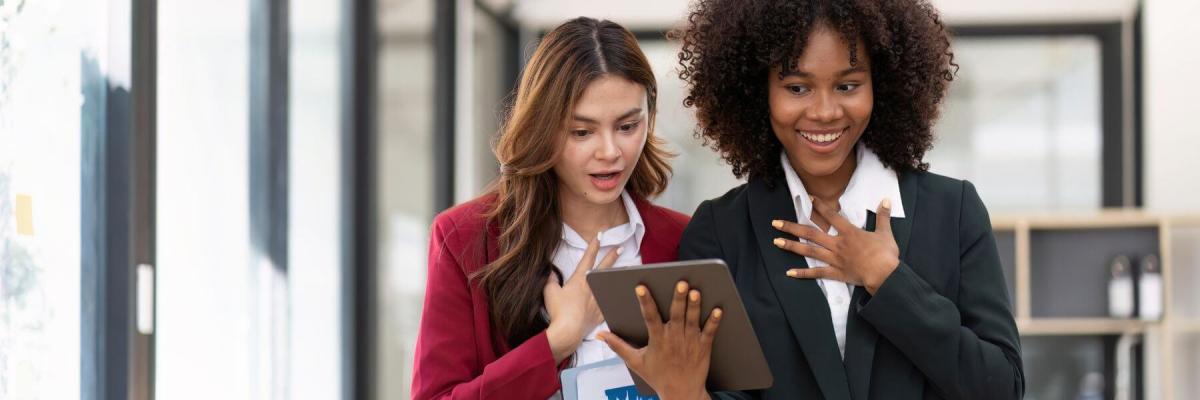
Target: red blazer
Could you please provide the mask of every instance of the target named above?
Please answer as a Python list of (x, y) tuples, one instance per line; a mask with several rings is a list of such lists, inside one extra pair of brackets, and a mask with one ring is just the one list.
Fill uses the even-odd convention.
[[(412, 389), (412, 399), (547, 399), (560, 389), (557, 367), (545, 331), (510, 349), (505, 340), (492, 331), (486, 294), (475, 282), (468, 282), (468, 276), (497, 257), (496, 246), (497, 231), (494, 226), (484, 235), (486, 219), (483, 215), (495, 199), (495, 195), (480, 197), (439, 214), (433, 221), (429, 251), (427, 285), (415, 356)], [(676, 261), (679, 239), (690, 218), (683, 214), (657, 206), (635, 196), (635, 203), (646, 227), (640, 250), (643, 263)]]

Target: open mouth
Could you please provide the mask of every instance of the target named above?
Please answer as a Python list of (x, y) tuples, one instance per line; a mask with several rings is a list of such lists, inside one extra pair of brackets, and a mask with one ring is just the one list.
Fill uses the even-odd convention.
[(616, 171), (612, 172), (593, 174), (589, 174), (593, 186), (598, 189), (605, 192), (617, 189), (621, 181), (620, 182), (621, 171)]
[(828, 145), (838, 140), (838, 139), (845, 134), (846, 128), (835, 131), (799, 131), (800, 135), (809, 141), (819, 145)]

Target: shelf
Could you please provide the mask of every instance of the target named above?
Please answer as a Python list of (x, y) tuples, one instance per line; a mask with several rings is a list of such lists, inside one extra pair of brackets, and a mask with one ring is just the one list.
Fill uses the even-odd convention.
[[(1066, 398), (1076, 388), (1072, 384), (1083, 378), (1081, 371), (1103, 371), (1104, 366), (1116, 362), (1111, 357), (1114, 346), (1131, 336), (1141, 336), (1147, 371), (1159, 371), (1154, 375), (1145, 373), (1141, 376), (1147, 388), (1160, 387), (1159, 391), (1148, 391), (1148, 398), (1183, 399), (1200, 392), (1200, 380), (1191, 379), (1200, 368), (1200, 360), (1193, 356), (1200, 348), (1200, 264), (1200, 214), (1162, 213), (1137, 210), (1105, 209), (1073, 212), (994, 214), (991, 222), (1007, 285), (1014, 302), (1013, 310), (1021, 337), (1027, 376), (1027, 389), (1041, 398)], [(1147, 254), (1158, 254), (1163, 280), (1163, 321), (1109, 318), (1108, 303), (1109, 266), (1116, 255), (1139, 258)], [(1037, 387), (1058, 389), (1039, 392)]]
[(991, 222), (993, 231), (1013, 231), (1017, 230), (1018, 222), (1021, 218), (1009, 216), (993, 216)]
[(1185, 215), (1172, 215), (1167, 218), (1171, 223), (1173, 227), (1200, 227), (1200, 215), (1187, 214)]
[(1071, 335), (1107, 335), (1131, 333), (1143, 333), (1147, 327), (1158, 324), (1158, 321), (1149, 321), (1118, 319), (1092, 318), (1058, 318), (1052, 319), (1040, 318), (1029, 320), (1021, 320), (1017, 321), (1018, 328), (1021, 335), (1026, 336)]
[[(1107, 228), (1156, 227), (1161, 224), (1163, 217), (1137, 210), (1126, 210), (1109, 209), (1089, 213), (1065, 214), (1036, 214), (1014, 215), (1000, 215), (992, 218), (993, 230), (1016, 230), (1019, 224), (1025, 224), (1032, 229), (1086, 229)], [(1178, 217), (1182, 221), (1191, 219), (1187, 217)]]
[(1171, 322), (1172, 330), (1178, 333), (1200, 333), (1200, 319), (1184, 319), (1182, 320), (1176, 320)]

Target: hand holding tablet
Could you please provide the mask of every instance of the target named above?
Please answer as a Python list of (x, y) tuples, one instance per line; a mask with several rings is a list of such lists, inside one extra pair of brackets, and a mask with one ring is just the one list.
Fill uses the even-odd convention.
[(669, 319), (664, 322), (658, 311), (656, 303), (645, 286), (637, 285), (635, 291), (649, 335), (647, 347), (635, 348), (610, 332), (599, 335), (626, 363), (629, 369), (655, 390), (672, 394), (668, 397), (699, 399), (705, 394), (705, 382), (708, 374), (712, 345), (722, 313), (719, 307), (713, 308), (702, 329), (699, 324), (701, 295), (699, 291), (689, 288), (687, 281), (679, 281), (676, 285), (675, 293), (671, 302)]
[(705, 390), (740, 390), (765, 388), (772, 384), (771, 374), (727, 268), (721, 260), (697, 260), (590, 272), (587, 280), (613, 333), (601, 336), (626, 362), (632, 373), (638, 390), (644, 394), (653, 393), (655, 389), (689, 398), (701, 398)]

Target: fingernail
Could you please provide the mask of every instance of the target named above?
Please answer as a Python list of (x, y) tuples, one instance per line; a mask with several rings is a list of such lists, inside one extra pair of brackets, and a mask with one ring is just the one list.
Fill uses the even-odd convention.
[(687, 283), (683, 281), (679, 281), (681, 282), (678, 282), (676, 288), (677, 292), (681, 294), (686, 292), (687, 290)]
[(789, 270), (786, 272), (787, 276), (795, 278), (798, 274), (798, 272), (794, 270)]
[(782, 228), (783, 226), (783, 221), (779, 220), (773, 220), (772, 223), (771, 223), (774, 228)]
[(635, 288), (635, 292), (638, 297), (642, 297), (646, 295), (646, 288), (640, 285)]
[(602, 236), (602, 232), (598, 232), (596, 238), (597, 242), (599, 242), (601, 240)]
[(811, 195), (809, 195), (810, 202), (815, 202), (815, 197)]
[(695, 302), (699, 300), (700, 294), (697, 290), (692, 290), (689, 294), (689, 299), (693, 302)]
[(785, 240), (781, 238), (777, 238), (773, 240), (773, 244), (778, 247), (784, 247), (785, 245)]
[(616, 250), (616, 254), (618, 255), (622, 254), (623, 250), (623, 247), (618, 247)]
[(712, 315), (713, 318), (721, 318), (721, 317), (723, 313), (722, 309), (718, 308), (714, 308)]
[(885, 197), (880, 204), (882, 208), (890, 209), (891, 201), (890, 203), (890, 198), (887, 198)]

